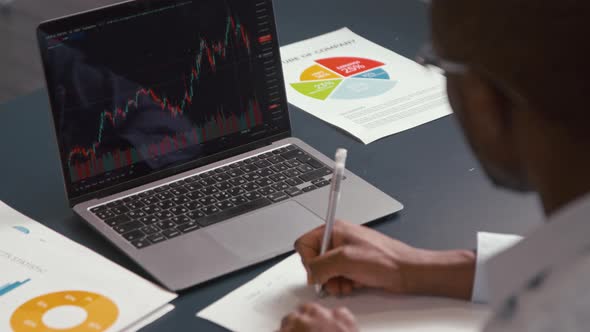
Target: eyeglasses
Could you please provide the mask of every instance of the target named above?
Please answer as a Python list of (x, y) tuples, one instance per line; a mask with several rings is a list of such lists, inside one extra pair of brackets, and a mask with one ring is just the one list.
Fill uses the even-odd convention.
[(467, 65), (452, 61), (444, 59), (437, 55), (431, 43), (429, 43), (422, 48), (418, 54), (416, 58), (416, 62), (417, 62), (425, 67), (434, 67), (442, 69), (445, 73), (454, 74), (461, 74), (465, 73), (468, 69)]

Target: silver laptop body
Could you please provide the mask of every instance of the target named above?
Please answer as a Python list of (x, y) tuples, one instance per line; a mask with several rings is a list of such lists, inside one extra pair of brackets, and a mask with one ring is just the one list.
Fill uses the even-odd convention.
[[(256, 100), (274, 115), (256, 115), (260, 110), (250, 108), (239, 120), (219, 111), (213, 121), (224, 121), (219, 127), (232, 133), (207, 142), (205, 137), (211, 130), (193, 128), (158, 141), (159, 155), (149, 146), (133, 142), (153, 139), (136, 134), (145, 132), (145, 128), (128, 129), (130, 123), (140, 123), (143, 118), (131, 119), (142, 112), (153, 115), (159, 125), (171, 119), (170, 112), (177, 111), (173, 120), (180, 119), (181, 104), (157, 95), (156, 89), (136, 88), (129, 99), (113, 97), (108, 103), (125, 105), (107, 114), (99, 109), (93, 118), (95, 105), (84, 98), (69, 98), (70, 90), (78, 91), (98, 80), (104, 79), (104, 75), (93, 75), (92, 71), (104, 65), (61, 73), (62, 66), (93, 63), (83, 43), (86, 37), (92, 44), (94, 34), (116, 32), (137, 18), (145, 29), (145, 22), (164, 27), (182, 9), (183, 15), (198, 14), (214, 1), (188, 1), (184, 9), (176, 1), (131, 1), (43, 23), (38, 28), (39, 39), (69, 202), (76, 214), (170, 290), (181, 290), (291, 251), (295, 240), (304, 233), (322, 224), (327, 210), (331, 160), (291, 134), (271, 0), (236, 0), (225, 3), (228, 9), (233, 2), (241, 2), (231, 12), (247, 12), (251, 2), (253, 20), (268, 19), (268, 24), (257, 24), (262, 32), (249, 39), (234, 16), (228, 15), (225, 43), (210, 43), (211, 54), (201, 46), (202, 55), (218, 54), (217, 66), (234, 50), (238, 56), (257, 58), (274, 70), (268, 94)], [(337, 216), (341, 219), (363, 224), (401, 211), (401, 204), (351, 172), (347, 172)], [(131, 144), (127, 149), (106, 147), (104, 141), (93, 141), (94, 129), (92, 119), (100, 119), (100, 134), (119, 136), (111, 144)], [(110, 83), (115, 82), (122, 69), (108, 69)], [(215, 148), (213, 153), (203, 153), (217, 140), (230, 147)], [(210, 193), (204, 183), (210, 178), (220, 179)], [(190, 95), (192, 105), (199, 98), (216, 98), (213, 92), (205, 95)], [(121, 41), (113, 40), (113, 48), (125, 41), (125, 31), (121, 30)], [(280, 174), (302, 174), (290, 182)], [(197, 69), (183, 79), (188, 82), (197, 77)], [(260, 184), (257, 189), (239, 182), (244, 177), (246, 182)], [(163, 109), (144, 111), (153, 102)], [(252, 170), (248, 165), (266, 165), (272, 162), (278, 163)], [(80, 101), (82, 106), (67, 113), (71, 105)], [(71, 56), (74, 60), (67, 65), (58, 62)], [(294, 149), (304, 156), (291, 159)], [(82, 145), (88, 133), (92, 144)], [(209, 216), (210, 206), (220, 211)], [(309, 182), (303, 174), (316, 174)], [(124, 76), (120, 85), (126, 86), (128, 76)], [(185, 105), (189, 97), (188, 87), (184, 97)], [(82, 110), (90, 115), (76, 117)], [(176, 163), (165, 159), (172, 154)], [(162, 111), (166, 117), (159, 121)], [(80, 80), (80, 72), (87, 76)], [(76, 128), (89, 128), (79, 132)]]

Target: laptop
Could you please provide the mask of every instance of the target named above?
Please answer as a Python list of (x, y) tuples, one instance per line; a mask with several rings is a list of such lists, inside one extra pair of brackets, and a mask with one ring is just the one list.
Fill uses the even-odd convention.
[[(333, 162), (308, 144), (292, 136), (272, 2), (268, 0), (145, 0), (126, 2), (42, 23), (37, 31), (68, 200), (76, 214), (170, 290), (181, 290), (291, 251), (295, 240), (304, 233), (322, 224), (326, 213)], [(401, 204), (351, 172), (347, 172), (338, 217), (360, 225), (402, 210)]]

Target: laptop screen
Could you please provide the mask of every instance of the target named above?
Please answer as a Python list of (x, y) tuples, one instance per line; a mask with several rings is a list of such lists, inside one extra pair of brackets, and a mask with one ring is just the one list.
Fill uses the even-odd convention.
[(271, 0), (212, 0), (133, 1), (42, 24), (38, 31), (39, 40), (69, 199), (87, 195), (151, 175), (184, 170), (221, 153), (289, 131), (289, 120)]

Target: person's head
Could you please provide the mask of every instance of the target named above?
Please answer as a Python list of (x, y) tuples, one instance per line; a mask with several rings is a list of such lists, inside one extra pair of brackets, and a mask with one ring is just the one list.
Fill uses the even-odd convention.
[[(517, 190), (539, 189), (531, 171), (531, 163), (540, 163), (554, 149), (569, 142), (575, 142), (587, 147), (590, 140), (590, 108), (587, 103), (590, 90), (590, 47), (587, 39), (590, 28), (590, 2), (575, 0), (550, 1), (546, 0), (432, 0), (432, 35), (434, 51), (440, 58), (465, 65), (465, 71), (448, 74), (448, 92), (451, 104), (477, 156), (495, 183)], [(561, 151), (554, 151), (556, 159)]]

